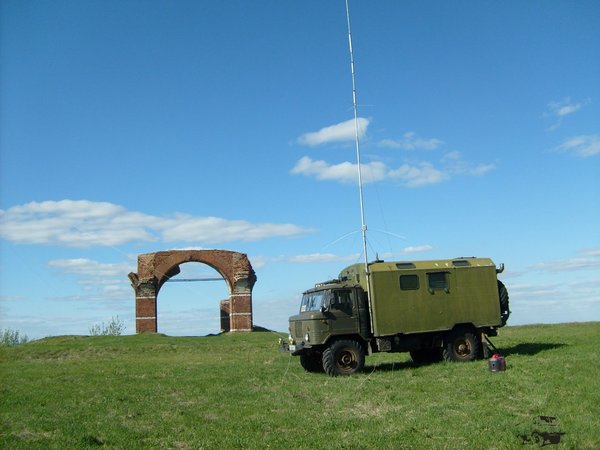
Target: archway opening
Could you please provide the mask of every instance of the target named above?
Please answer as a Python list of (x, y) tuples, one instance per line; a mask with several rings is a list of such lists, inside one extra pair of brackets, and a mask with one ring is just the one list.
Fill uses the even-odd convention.
[(187, 262), (179, 265), (180, 272), (164, 283), (159, 292), (157, 299), (157, 331), (166, 335), (179, 336), (201, 336), (221, 333), (221, 324), (220, 301), (229, 298), (230, 294), (228, 284), (219, 272), (207, 264), (195, 262)]

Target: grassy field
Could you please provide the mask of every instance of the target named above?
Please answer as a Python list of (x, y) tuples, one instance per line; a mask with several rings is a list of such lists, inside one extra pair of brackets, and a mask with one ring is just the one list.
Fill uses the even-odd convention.
[(365, 373), (336, 378), (303, 372), (298, 359), (277, 351), (277, 334), (266, 332), (188, 338), (147, 335), (115, 337), (54, 337), (17, 346), (0, 348), (0, 447), (9, 449), (64, 448), (154, 448), (195, 449), (251, 448), (256, 449), (375, 448), (380, 449), (419, 448), (550, 448), (600, 449), (600, 323), (506, 327), (493, 342), (506, 357), (507, 371), (491, 374), (486, 361), (415, 366), (406, 354), (381, 354), (368, 357)]

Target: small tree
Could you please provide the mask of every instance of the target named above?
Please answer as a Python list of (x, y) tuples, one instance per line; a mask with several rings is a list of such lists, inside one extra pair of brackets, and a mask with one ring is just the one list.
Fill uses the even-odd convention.
[(15, 346), (27, 343), (29, 340), (26, 335), (20, 335), (19, 331), (10, 329), (6, 329), (1, 331), (0, 345), (11, 346)]
[(103, 321), (101, 325), (95, 323), (89, 330), (90, 336), (118, 336), (122, 335), (126, 328), (123, 321), (118, 317), (112, 317), (110, 322), (106, 326)]

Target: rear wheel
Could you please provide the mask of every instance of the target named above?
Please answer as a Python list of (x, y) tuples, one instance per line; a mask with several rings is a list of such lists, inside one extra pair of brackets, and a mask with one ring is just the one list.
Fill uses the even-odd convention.
[(339, 340), (331, 344), (323, 353), (323, 367), (325, 372), (330, 376), (347, 375), (357, 372), (363, 369), (365, 360), (365, 353), (363, 347), (357, 342), (353, 340)]
[(443, 355), (444, 360), (452, 362), (465, 362), (475, 360), (480, 354), (480, 350), (481, 344), (478, 338), (471, 331), (463, 329), (458, 329), (448, 333), (444, 340)]

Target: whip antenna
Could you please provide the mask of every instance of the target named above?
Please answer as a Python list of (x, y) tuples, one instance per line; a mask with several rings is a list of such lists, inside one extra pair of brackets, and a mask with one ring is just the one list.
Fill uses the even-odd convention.
[[(369, 310), (371, 310), (371, 300), (370, 275), (368, 263), (367, 244), (367, 240), (366, 236), (367, 228), (365, 220), (364, 203), (363, 197), (362, 176), (360, 152), (359, 126), (355, 75), (355, 69), (350, 19), (349, 6), (349, 0), (345, 1), (350, 58), (351, 68), (352, 90), (355, 134), (356, 152), (360, 210), (362, 238), (365, 270), (367, 290)], [(372, 318), (372, 314), (370, 314), (371, 320), (371, 329), (373, 329)]]

